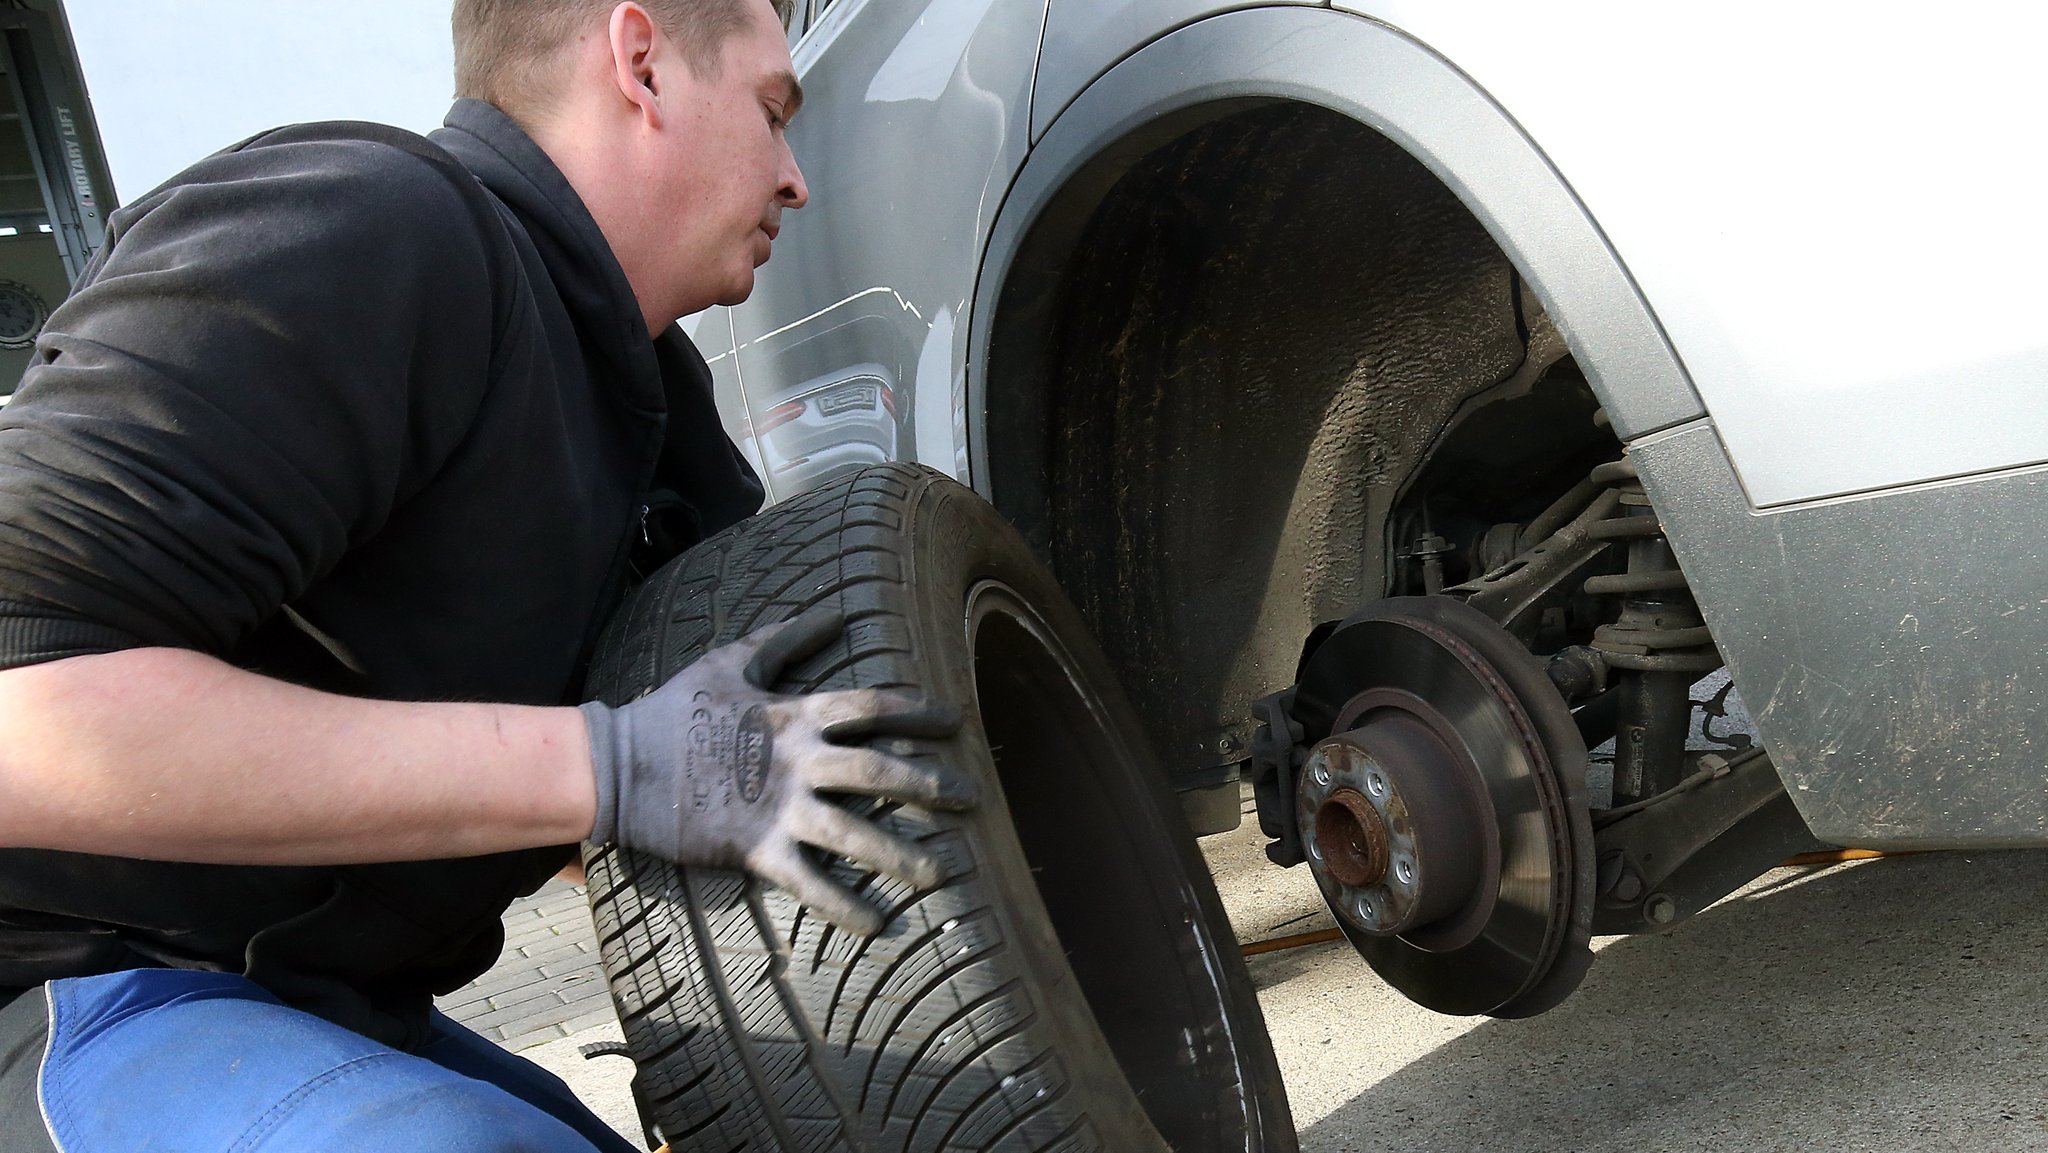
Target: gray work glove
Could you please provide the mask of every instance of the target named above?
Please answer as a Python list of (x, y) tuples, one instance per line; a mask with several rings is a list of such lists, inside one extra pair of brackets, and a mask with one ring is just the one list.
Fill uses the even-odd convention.
[(821, 790), (890, 799), (936, 809), (965, 809), (975, 801), (975, 789), (966, 778), (846, 742), (873, 736), (945, 737), (958, 729), (958, 714), (897, 693), (869, 690), (783, 695), (770, 691), (786, 669), (843, 636), (844, 620), (837, 612), (814, 610), (708, 652), (652, 693), (614, 709), (596, 701), (583, 705), (597, 784), (597, 816), (591, 837), (688, 865), (749, 869), (850, 931), (872, 936), (882, 928), (882, 913), (827, 877), (799, 846), (809, 844), (928, 889), (943, 878), (937, 857), (818, 795)]

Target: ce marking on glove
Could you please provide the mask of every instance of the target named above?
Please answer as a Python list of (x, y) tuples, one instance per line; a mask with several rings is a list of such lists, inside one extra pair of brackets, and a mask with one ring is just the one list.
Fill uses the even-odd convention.
[(683, 754), (689, 770), (687, 778), (690, 782), (690, 809), (701, 813), (712, 807), (712, 794), (718, 783), (719, 774), (700, 771), (700, 766), (721, 764), (719, 733), (709, 706), (715, 699), (710, 692), (699, 691), (693, 695), (693, 708), (686, 734)]

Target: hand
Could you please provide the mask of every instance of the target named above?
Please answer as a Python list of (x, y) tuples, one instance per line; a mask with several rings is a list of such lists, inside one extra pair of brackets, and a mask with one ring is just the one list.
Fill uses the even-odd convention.
[(856, 860), (924, 889), (942, 880), (941, 864), (935, 856), (818, 795), (820, 790), (859, 794), (952, 811), (972, 806), (977, 796), (970, 780), (847, 742), (880, 735), (945, 738), (959, 728), (958, 712), (878, 689), (784, 695), (770, 691), (785, 669), (843, 636), (844, 620), (838, 613), (816, 609), (706, 653), (652, 693), (615, 709), (593, 701), (583, 705), (597, 784), (597, 816), (591, 837), (685, 864), (749, 869), (851, 931), (871, 936), (882, 928), (882, 914), (826, 875), (799, 847), (805, 844)]

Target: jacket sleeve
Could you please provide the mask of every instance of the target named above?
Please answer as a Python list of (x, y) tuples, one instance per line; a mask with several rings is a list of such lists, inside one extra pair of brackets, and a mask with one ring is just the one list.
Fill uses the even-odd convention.
[(385, 129), (353, 136), (293, 128), (212, 157), (114, 218), (109, 251), (48, 323), (20, 388), (0, 416), (0, 668), (148, 645), (226, 653), (371, 534), (458, 446), (487, 388), (509, 249), (493, 204), (463, 169), (423, 140)]

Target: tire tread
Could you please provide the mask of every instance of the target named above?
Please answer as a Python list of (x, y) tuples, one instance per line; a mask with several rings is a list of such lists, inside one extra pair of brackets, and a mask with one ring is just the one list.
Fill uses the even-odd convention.
[[(629, 1047), (639, 1064), (635, 1087), (675, 1152), (756, 1150), (821, 1153), (999, 1148), (1096, 1148), (1056, 1053), (1027, 1036), (1038, 1015), (1025, 984), (988, 963), (1007, 950), (965, 839), (920, 812), (891, 808), (876, 815), (889, 831), (937, 846), (948, 866), (940, 886), (922, 893), (837, 860), (829, 870), (890, 910), (889, 929), (873, 940), (846, 935), (785, 896), (737, 873), (687, 869), (608, 847), (586, 853), (600, 946)], [(611, 704), (649, 690), (700, 652), (818, 604), (838, 601), (848, 613), (848, 641), (794, 669), (789, 689), (898, 688), (917, 692), (901, 550), (913, 504), (935, 474), (911, 466), (865, 472), (781, 504), (693, 549), (633, 595), (594, 653), (591, 692)], [(1005, 1087), (1028, 1082), (1041, 1097), (1014, 1114), (999, 1106)], [(1010, 1022), (976, 1038), (977, 1013)], [(923, 1102), (914, 1118), (896, 1111), (905, 1094)], [(949, 1029), (973, 1039), (949, 1043)]]

